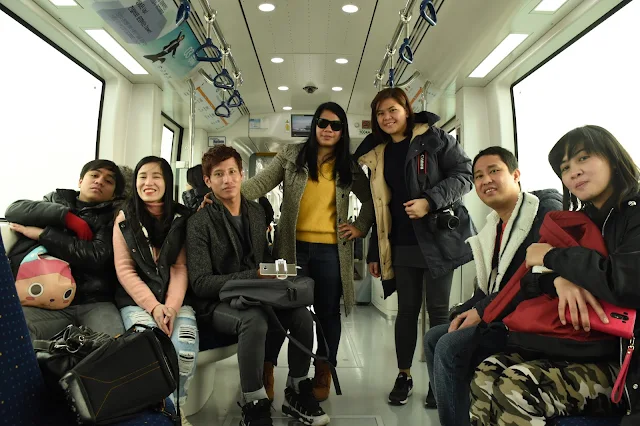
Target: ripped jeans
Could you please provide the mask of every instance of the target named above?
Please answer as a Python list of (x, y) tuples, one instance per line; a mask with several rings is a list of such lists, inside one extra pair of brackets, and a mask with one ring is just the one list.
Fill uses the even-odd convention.
[[(199, 349), (199, 337), (194, 310), (189, 306), (181, 306), (181, 308), (175, 321), (174, 328), (171, 339), (178, 355), (179, 369), (180, 377), (178, 391), (180, 404), (184, 405), (186, 402), (189, 384), (195, 373), (196, 361)], [(133, 325), (138, 323), (150, 326), (156, 326), (155, 319), (142, 308), (137, 306), (128, 306), (120, 310), (125, 329), (129, 329)], [(171, 395), (171, 400), (175, 405), (175, 395)]]

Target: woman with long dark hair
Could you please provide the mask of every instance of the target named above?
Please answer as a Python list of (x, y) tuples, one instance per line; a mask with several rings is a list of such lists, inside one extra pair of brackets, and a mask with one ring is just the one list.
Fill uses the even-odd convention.
[[(557, 299), (560, 321), (564, 326), (591, 331), (588, 309), (593, 309), (604, 324), (609, 321), (599, 302), (603, 300), (623, 308), (640, 309), (640, 188), (640, 171), (629, 154), (609, 131), (599, 126), (589, 125), (571, 130), (559, 140), (549, 153), (549, 163), (562, 182), (564, 193), (564, 210), (581, 211), (600, 229), (608, 253), (605, 257), (597, 251), (584, 247), (555, 248), (545, 243), (531, 244), (527, 250), (526, 261), (528, 267), (544, 266), (553, 272), (541, 277), (537, 290)], [(472, 425), (519, 424), (546, 424), (547, 420), (560, 416), (590, 415), (603, 416), (627, 413), (622, 422), (623, 426), (640, 424), (640, 360), (637, 354), (632, 355), (620, 405), (612, 403), (611, 394), (623, 361), (629, 350), (633, 351), (634, 342), (623, 339), (608, 339), (589, 342), (591, 350), (586, 351), (573, 340), (556, 338), (544, 342), (556, 352), (566, 354), (564, 359), (544, 359), (545, 354), (514, 350), (487, 358), (477, 368), (471, 387), (471, 402), (470, 417)], [(608, 353), (614, 356), (591, 357), (587, 363), (584, 358), (595, 349), (600, 354)], [(523, 291), (532, 296), (531, 285), (522, 280)], [(634, 334), (640, 333), (640, 325), (636, 321)]]
[[(181, 406), (186, 402), (188, 385), (195, 372), (196, 360), (199, 349), (199, 339), (194, 310), (185, 303), (188, 285), (185, 244), (188, 209), (173, 200), (173, 176), (171, 167), (166, 160), (151, 155), (140, 160), (133, 172), (132, 195), (116, 218), (113, 235), (114, 256), (116, 272), (121, 285), (116, 291), (116, 304), (120, 311), (126, 329), (137, 323), (158, 327), (171, 337), (178, 356), (180, 374), (178, 392)], [(183, 414), (182, 425), (190, 425)]]
[(405, 92), (398, 88), (387, 88), (378, 93), (371, 104), (373, 133), (365, 139), (357, 151), (358, 161), (371, 169), (371, 191), (375, 204), (376, 224), (372, 233), (368, 256), (369, 270), (372, 275), (382, 279), (386, 297), (396, 291), (398, 296), (398, 312), (395, 325), (396, 354), (399, 372), (388, 400), (393, 405), (405, 405), (412, 393), (413, 383), (410, 371), (417, 341), (417, 322), (423, 299), (423, 284), (426, 279), (426, 305), (431, 327), (448, 322), (449, 299), (454, 269), (473, 259), (471, 249), (464, 241), (476, 233), (468, 213), (462, 202), (462, 196), (471, 191), (473, 178), (470, 159), (456, 140), (434, 124), (439, 117), (426, 112), (415, 115)]
[[(262, 172), (242, 184), (242, 193), (249, 199), (258, 199), (283, 181), (283, 198), (281, 215), (278, 224), (273, 250), (274, 258), (283, 258), (289, 263), (295, 263), (303, 269), (298, 273), (312, 277), (315, 281), (314, 310), (318, 317), (328, 345), (328, 355), (322, 340), (318, 340), (318, 355), (329, 356), (329, 362), (335, 365), (341, 332), (340, 311), (340, 297), (344, 298), (345, 310), (347, 315), (356, 301), (353, 283), (353, 244), (350, 240), (366, 235), (373, 221), (373, 210), (368, 181), (361, 167), (357, 165), (349, 151), (350, 140), (346, 113), (337, 103), (327, 102), (318, 107), (313, 117), (310, 136), (304, 144), (287, 145)], [(330, 370), (328, 364), (315, 362), (314, 395), (319, 402), (328, 398), (331, 380)], [(273, 369), (280, 347), (267, 347), (264, 381), (269, 397), (273, 399)], [(347, 222), (350, 192), (354, 192), (363, 204), (359, 217), (351, 224)]]

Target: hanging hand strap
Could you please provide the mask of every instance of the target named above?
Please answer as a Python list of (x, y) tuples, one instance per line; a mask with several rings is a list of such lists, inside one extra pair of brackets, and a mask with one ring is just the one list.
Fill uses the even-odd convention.
[(233, 90), (233, 95), (229, 98), (227, 102), (227, 106), (231, 108), (237, 108), (241, 107), (244, 103), (244, 102), (238, 90)]
[(213, 81), (215, 87), (223, 89), (230, 90), (234, 89), (234, 82), (231, 76), (226, 68), (223, 68), (221, 72), (214, 77)]
[(405, 16), (402, 12), (400, 16), (403, 23), (404, 31), (404, 40), (400, 48), (399, 52), (399, 56), (401, 60), (408, 64), (412, 64), (413, 60), (413, 52), (410, 46), (410, 41), (408, 27), (409, 20), (411, 19), (411, 16)]
[(435, 7), (432, 0), (423, 0), (420, 6), (420, 13), (421, 17), (427, 21), (431, 26), (436, 26), (437, 22), (437, 17)]
[(180, 25), (184, 22), (188, 20), (191, 11), (191, 7), (189, 1), (187, 0), (182, 0), (176, 17), (176, 26)]

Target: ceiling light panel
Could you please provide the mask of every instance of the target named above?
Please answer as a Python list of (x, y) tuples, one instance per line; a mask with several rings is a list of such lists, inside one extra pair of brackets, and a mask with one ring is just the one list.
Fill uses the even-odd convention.
[(53, 5), (58, 6), (78, 6), (78, 4), (73, 0), (49, 0)]
[(509, 34), (478, 66), (469, 76), (471, 78), (483, 78), (499, 64), (514, 50), (528, 37), (528, 34)]
[(103, 29), (88, 29), (84, 31), (133, 74), (140, 75), (148, 73), (113, 37)]
[(555, 12), (567, 2), (567, 0), (542, 0), (534, 10), (537, 12)]

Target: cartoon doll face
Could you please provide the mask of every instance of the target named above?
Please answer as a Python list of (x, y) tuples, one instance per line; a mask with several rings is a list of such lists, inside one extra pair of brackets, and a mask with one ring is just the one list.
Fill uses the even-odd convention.
[(53, 310), (62, 309), (69, 306), (75, 295), (76, 289), (75, 281), (71, 275), (67, 264), (57, 259), (46, 256), (42, 256), (39, 261), (29, 262), (22, 265), (18, 273), (16, 283), (16, 287), (20, 301), (23, 306), (30, 306)]

